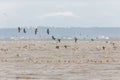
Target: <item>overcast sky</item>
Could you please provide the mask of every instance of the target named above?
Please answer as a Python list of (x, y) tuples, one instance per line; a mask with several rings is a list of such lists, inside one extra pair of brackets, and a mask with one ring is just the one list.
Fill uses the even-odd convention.
[(64, 27), (120, 27), (120, 0), (0, 0), (0, 28), (10, 27), (14, 27), (23, 26), (21, 27), (30, 26), (45, 26)]

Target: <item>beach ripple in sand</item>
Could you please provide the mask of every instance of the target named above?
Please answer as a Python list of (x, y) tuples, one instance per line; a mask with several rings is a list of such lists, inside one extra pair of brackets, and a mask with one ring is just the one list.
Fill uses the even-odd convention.
[[(96, 41), (92, 42), (88, 41), (81, 41), (77, 43), (75, 43), (71, 41), (64, 41), (60, 43), (59, 43), (52, 41), (0, 41), (0, 79), (3, 80), (119, 80), (120, 78), (120, 43), (119, 41), (115, 42), (115, 43), (114, 47), (111, 43), (106, 43), (103, 41)], [(59, 49), (56, 49), (56, 46), (59, 46)], [(67, 44), (67, 48), (63, 47)], [(103, 51), (103, 46), (105, 46), (105, 48)]]

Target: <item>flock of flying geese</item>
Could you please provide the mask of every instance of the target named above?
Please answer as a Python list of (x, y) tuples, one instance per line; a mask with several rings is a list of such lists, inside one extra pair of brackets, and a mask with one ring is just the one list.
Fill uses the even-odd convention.
[[(19, 27), (18, 28), (18, 33), (20, 33), (22, 29), (23, 33), (27, 33), (26, 29), (24, 27), (23, 29)], [(56, 38), (53, 36), (50, 37), (54, 40), (57, 40), (60, 44), (61, 40), (60, 38)], [(38, 29), (36, 27), (34, 30), (34, 34), (37, 35), (38, 31)], [(48, 27), (46, 31), (47, 35), (51, 34), (50, 33), (50, 31)], [(75, 43), (76, 43), (78, 39), (75, 37), (74, 38)], [(106, 47), (104, 46), (102, 48), (104, 51)], [(59, 49), (59, 46), (56, 46), (57, 49)], [(66, 48), (67, 48), (67, 45), (63, 46)], [(94, 39), (91, 39), (91, 41), (94, 41)]]
[[(60, 44), (61, 40), (59, 37), (58, 39), (53, 36), (50, 37), (54, 40), (57, 40)], [(38, 29), (36, 27), (34, 31), (35, 35), (37, 35)], [(18, 33), (20, 33), (22, 29), (23, 28), (18, 27)], [(50, 32), (50, 31), (48, 27), (46, 31), (49, 36)], [(26, 29), (24, 27), (23, 29), (23, 33), (27, 33)], [(74, 38), (75, 43), (76, 43), (78, 39), (75, 37)]]

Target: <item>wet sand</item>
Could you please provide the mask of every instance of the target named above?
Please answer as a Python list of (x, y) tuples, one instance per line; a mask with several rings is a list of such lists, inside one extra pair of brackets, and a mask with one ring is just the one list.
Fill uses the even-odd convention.
[[(63, 41), (60, 43), (53, 41), (34, 41), (30, 40), (32, 41), (0, 41), (0, 80), (120, 80), (120, 42), (118, 41), (104, 42), (106, 41), (79, 41), (75, 44), (74, 41)], [(103, 50), (103, 46), (105, 47)]]

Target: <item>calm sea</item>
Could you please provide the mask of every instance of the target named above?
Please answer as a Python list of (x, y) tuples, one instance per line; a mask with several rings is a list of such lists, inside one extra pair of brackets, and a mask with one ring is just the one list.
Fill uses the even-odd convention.
[(80, 39), (92, 39), (90, 38), (97, 39), (111, 39), (120, 40), (120, 28), (53, 28), (55, 27), (49, 28), (50, 32), (50, 33), (48, 36), (46, 32), (47, 27), (38, 27), (38, 31), (37, 35), (34, 34), (35, 28), (25, 28), (27, 32), (28, 33), (23, 33), (23, 28), (19, 34), (17, 28), (6, 28), (0, 29), (0, 39), (51, 39), (51, 36), (53, 36), (57, 38), (66, 39), (74, 39), (72, 38), (76, 37)]

